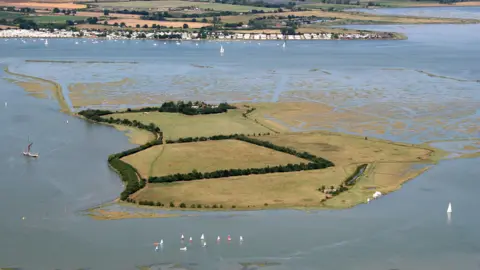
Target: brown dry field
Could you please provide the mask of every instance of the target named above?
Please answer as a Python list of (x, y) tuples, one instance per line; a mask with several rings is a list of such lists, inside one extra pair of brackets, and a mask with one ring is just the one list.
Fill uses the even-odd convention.
[(9, 29), (7, 28), (14, 29), (18, 29), (18, 27), (16, 26), (2, 25), (0, 25), (0, 29), (4, 30), (2, 29)]
[(291, 147), (299, 151), (305, 151), (327, 159), (333, 162), (338, 166), (343, 166), (361, 163), (387, 162), (391, 163), (396, 162), (404, 162), (408, 163), (421, 162), (433, 162), (437, 161), (439, 157), (430, 149), (412, 145), (397, 143), (371, 138), (365, 139), (364, 137), (327, 132), (310, 132), (308, 133), (292, 133), (277, 135), (261, 136), (262, 140), (266, 140), (278, 145)]
[[(128, 14), (115, 13), (111, 13), (107, 16), (111, 18), (113, 17), (122, 18), (135, 19), (139, 19), (140, 17), (140, 15)], [(94, 17), (102, 17), (104, 16), (103, 12), (93, 12), (79, 11), (78, 13), (77, 11), (77, 16)]]
[[(282, 16), (294, 15), (297, 16), (307, 16), (328, 17), (326, 18), (334, 17), (338, 19), (361, 21), (366, 21), (372, 23), (369, 21), (375, 21), (388, 22), (394, 24), (419, 24), (452, 23), (461, 23), (469, 21), (474, 22), (475, 20), (454, 19), (444, 18), (428, 18), (400, 16), (390, 16), (374, 15), (358, 12), (329, 12), (317, 10), (317, 11), (288, 12), (281, 13)], [(266, 16), (263, 14), (252, 14), (248, 15), (228, 16), (221, 16), (221, 20), (225, 23), (241, 22), (248, 23), (249, 19)], [(213, 19), (209, 18), (211, 20)]]
[(172, 201), (177, 205), (183, 202), (189, 207), (193, 204), (199, 204), (212, 206), (213, 204), (222, 205), (226, 208), (231, 208), (233, 204), (238, 209), (256, 209), (265, 207), (266, 202), (269, 208), (273, 207), (277, 208), (294, 207), (311, 207), (318, 206), (325, 195), (317, 190), (323, 185), (332, 185), (337, 186), (345, 177), (345, 173), (342, 168), (336, 167), (319, 170), (285, 173), (266, 174), (202, 180), (164, 184), (149, 184), (148, 187), (139, 192), (135, 195), (136, 200), (148, 200), (161, 202), (167, 205)]
[(115, 23), (119, 24), (123, 22), (124, 23), (129, 27), (135, 27), (138, 23), (141, 27), (142, 26), (146, 24), (150, 27), (154, 24), (170, 27), (179, 28), (183, 27), (183, 24), (188, 24), (189, 28), (199, 28), (211, 25), (212, 24), (207, 23), (195, 22), (186, 22), (164, 21), (143, 20), (139, 19), (116, 19), (114, 20), (108, 20), (108, 24), (112, 25)]
[(178, 173), (188, 173), (194, 170), (201, 172), (209, 172), (218, 170), (231, 169), (264, 168), (262, 167), (271, 166), (302, 163), (307, 163), (310, 161), (301, 159), (295, 156), (258, 146), (245, 142), (237, 140), (222, 140), (218, 141), (212, 141), (172, 144), (156, 146), (129, 156), (122, 158), (122, 160), (134, 166), (143, 177), (168, 175)]
[[(199, 204), (211, 206), (216, 203), (230, 209), (234, 204), (238, 210), (255, 209), (319, 207), (320, 208), (347, 208), (363, 202), (377, 190), (386, 193), (396, 190), (405, 182), (422, 173), (429, 167), (412, 170), (412, 165), (434, 163), (445, 154), (441, 151), (435, 151), (431, 148), (425, 148), (415, 145), (402, 144), (370, 138), (366, 141), (363, 137), (324, 132), (312, 132), (310, 133), (292, 133), (266, 136), (262, 136), (261, 140), (266, 140), (278, 145), (288, 146), (300, 151), (306, 151), (334, 162), (337, 166), (321, 170), (245, 176), (217, 179), (212, 179), (164, 184), (150, 184), (135, 195), (135, 200), (146, 200), (157, 201), (167, 204), (172, 200), (177, 204), (184, 202), (189, 207), (193, 204)], [(357, 166), (365, 163), (369, 165), (364, 175), (360, 177), (359, 182), (348, 191), (323, 203), (321, 201), (326, 195), (316, 190), (322, 186), (338, 186), (349, 176), (353, 174)]]
[(59, 3), (53, 2), (22, 2), (4, 1), (0, 1), (0, 6), (14, 6), (18, 8), (21, 7), (39, 8), (50, 9), (56, 8), (63, 9), (79, 9), (86, 8), (86, 5), (80, 4), (75, 4), (71, 2), (57, 2)]

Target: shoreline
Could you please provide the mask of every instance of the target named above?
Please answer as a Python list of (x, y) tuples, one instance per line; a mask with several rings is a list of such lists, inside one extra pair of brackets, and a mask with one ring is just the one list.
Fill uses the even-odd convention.
[(265, 33), (268, 31), (261, 31), (249, 33), (234, 32), (225, 35), (223, 33), (214, 33), (204, 39), (198, 37), (198, 33), (174, 32), (165, 31), (153, 32), (148, 32), (148, 38), (143, 31), (130, 33), (126, 30), (116, 32), (116, 34), (106, 32), (92, 31), (59, 31), (51, 32), (46, 30), (5, 29), (7, 30), (0, 30), (0, 39), (15, 39), (22, 38), (35, 39), (80, 39), (103, 40), (136, 40), (169, 41), (194, 41), (196, 42), (203, 41), (277, 41), (332, 40), (397, 40), (408, 39), (404, 34), (395, 32), (374, 32), (367, 30), (355, 30), (359, 32), (350, 34), (346, 33), (324, 32), (299, 33), (292, 35), (285, 35), (274, 33)]
[[(129, 203), (124, 204), (140, 208), (173, 211), (193, 211), (197, 212), (216, 211), (223, 211), (227, 212), (234, 211), (278, 210), (282, 209), (286, 210), (290, 209), (297, 210), (309, 210), (344, 209), (353, 207), (361, 203), (338, 208), (323, 205), (303, 207), (294, 205), (277, 207), (273, 206), (263, 207), (241, 207), (233, 209), (225, 208), (209, 208), (205, 209), (183, 208), (154, 207)], [(430, 151), (435, 162), (443, 158), (447, 152), (432, 146), (427, 143), (421, 144), (413, 144), (398, 142), (371, 137), (369, 137), (369, 140), (387, 143), (400, 146), (415, 146)], [(400, 189), (403, 184), (417, 177), (432, 167), (433, 166), (429, 166), (418, 170), (413, 174), (399, 181), (399, 185), (395, 188), (385, 193), (386, 194)], [(114, 217), (105, 217), (105, 213), (98, 219), (119, 219), (142, 218), (146, 218), (150, 216), (143, 216), (140, 214), (127, 214), (116, 213)], [(364, 138), (358, 135), (340, 133), (331, 131), (317, 131), (316, 133), (326, 134), (356, 138)], [(23, 76), (31, 78), (45, 80), (43, 79), (27, 75), (20, 74), (9, 71), (8, 67), (4, 69), (8, 74), (12, 74), (16, 76)], [(358, 178), (368, 177), (373, 171), (366, 171)], [(92, 121), (75, 113), (69, 113), (72, 115), (87, 121)], [(128, 137), (125, 131), (120, 129), (117, 126), (108, 124), (109, 125), (124, 133), (124, 135)], [(417, 162), (410, 162), (408, 163), (427, 164), (433, 164), (420, 160)], [(122, 204), (125, 202), (119, 202), (118, 197), (115, 200), (111, 201), (117, 204)], [(88, 210), (102, 208), (103, 204), (92, 208)], [(171, 216), (159, 215), (161, 216), (152, 216), (155, 217), (171, 217)], [(138, 194), (142, 189), (131, 195)], [(118, 172), (113, 167), (112, 169), (118, 174)], [(48, 81), (51, 83), (55, 84), (55, 82)], [(121, 214), (121, 218), (117, 217)]]

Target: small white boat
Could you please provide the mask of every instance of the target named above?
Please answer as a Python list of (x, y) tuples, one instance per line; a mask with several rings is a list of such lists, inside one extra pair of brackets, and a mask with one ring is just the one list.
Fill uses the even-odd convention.
[(180, 247), (180, 251), (187, 251), (187, 247), (182, 247), (181, 249)]
[(221, 239), (219, 235), (217, 238), (217, 241), (220, 241)]
[(155, 247), (155, 251), (158, 251), (159, 247), (157, 244)]
[(161, 239), (160, 244), (161, 245), (163, 245), (163, 239)]
[(184, 235), (182, 233), (181, 238), (181, 240), (184, 240)]
[(283, 49), (284, 48), (286, 47), (286, 43), (285, 41), (282, 45)]
[(189, 239), (189, 242), (192, 242), (193, 240), (191, 236)]
[(206, 247), (207, 246), (206, 242), (203, 242), (203, 247)]
[(48, 43), (48, 39), (45, 40), (45, 44), (47, 47)]
[(240, 242), (244, 242), (242, 241), (244, 240), (242, 236), (240, 236), (239, 239)]
[(200, 238), (202, 240), (206, 239), (205, 238), (203, 233)]
[(223, 54), (225, 50), (224, 49), (222, 45), (221, 44), (220, 53)]
[(452, 206), (450, 202), (447, 209), (447, 213), (452, 213)]
[(229, 235), (228, 234), (227, 241), (231, 241), (231, 236)]
[(7, 101), (6, 103), (5, 101), (5, 107), (9, 106), (8, 105)]
[(32, 157), (36, 158), (40, 156), (39, 155), (38, 153), (31, 153), (30, 151), (31, 147), (33, 144), (34, 143), (30, 143), (27, 147), (27, 150), (23, 152), (24, 157), (25, 156)]

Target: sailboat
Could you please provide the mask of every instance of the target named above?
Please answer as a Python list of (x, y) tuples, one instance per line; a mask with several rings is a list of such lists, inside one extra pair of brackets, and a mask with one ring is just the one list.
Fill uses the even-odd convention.
[(23, 154), (25, 156), (33, 157), (35, 158), (39, 157), (39, 154), (37, 153), (31, 153), (30, 151), (31, 147), (33, 144), (33, 142), (31, 143), (27, 146), (27, 151), (24, 151)]
[(450, 202), (447, 209), (447, 213), (452, 213), (452, 206)]
[(221, 44), (220, 53), (221, 54), (225, 53), (224, 52), (224, 49), (222, 45)]
[(45, 42), (45, 46), (48, 46), (48, 39), (46, 39)]
[(284, 44), (283, 42), (282, 46), (284, 49), (286, 46), (286, 42), (284, 40)]

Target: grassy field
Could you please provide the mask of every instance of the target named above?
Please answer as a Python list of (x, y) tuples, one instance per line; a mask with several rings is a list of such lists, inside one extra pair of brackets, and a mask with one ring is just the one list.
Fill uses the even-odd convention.
[(0, 19), (12, 20), (16, 18), (23, 17), (23, 14), (16, 12), (12, 12), (0, 11)]
[[(375, 139), (325, 132), (314, 132), (310, 133), (290, 133), (277, 135), (261, 136), (262, 140), (266, 140), (278, 145), (288, 146), (300, 151), (306, 151), (334, 162), (337, 166), (322, 170), (246, 176), (164, 184), (150, 184), (134, 196), (136, 200), (158, 201), (167, 204), (171, 201), (178, 203), (185, 203), (188, 207), (193, 204), (209, 205), (218, 204), (230, 209), (234, 205), (239, 209), (301, 208), (305, 207), (324, 208), (346, 208), (362, 203), (376, 191), (387, 193), (400, 188), (403, 183), (413, 178), (427, 169), (423, 164), (431, 164), (443, 157), (443, 152), (428, 148), (424, 148), (414, 145), (401, 144)], [(322, 186), (338, 186), (348, 177), (354, 173), (356, 168), (359, 164), (369, 164), (365, 174), (361, 176), (357, 184), (350, 190), (324, 202), (320, 202), (327, 195), (317, 190)], [(174, 169), (175, 171), (188, 169), (182, 168), (188, 161), (188, 152), (193, 153), (193, 149), (188, 150), (185, 156), (178, 154), (178, 161), (173, 162), (170, 158), (167, 145), (165, 150), (156, 161), (157, 166), (163, 166), (162, 170)], [(152, 149), (151, 157), (138, 158), (138, 160), (149, 160), (156, 156)], [(191, 143), (191, 147), (195, 148), (195, 143)], [(179, 152), (185, 150), (175, 149)], [(231, 162), (235, 163), (234, 157)], [(222, 157), (220, 163), (224, 162)]]
[(51, 16), (30, 16), (25, 18), (36, 22), (37, 23), (64, 23), (68, 20), (75, 21), (83, 20), (87, 18), (88, 17), (79, 16), (59, 15), (60, 16), (53, 15)]
[(230, 209), (234, 205), (239, 209), (280, 208), (303, 207), (316, 207), (320, 205), (320, 201), (325, 198), (325, 194), (316, 190), (323, 185), (333, 185), (337, 186), (345, 177), (343, 169), (334, 167), (321, 170), (244, 176), (183, 182), (164, 184), (150, 184), (136, 195), (136, 200), (149, 200), (162, 202), (167, 205), (172, 201), (177, 205), (183, 202), (189, 207), (193, 204), (209, 205), (218, 204)]
[(154, 176), (159, 176), (178, 173), (187, 173), (196, 170), (200, 172), (208, 172), (225, 169), (239, 168), (243, 169), (250, 168), (261, 168), (269, 166), (284, 165), (290, 163), (294, 164), (303, 162), (307, 163), (310, 161), (301, 159), (295, 156), (236, 140), (223, 140), (219, 141), (211, 141), (188, 143), (174, 144), (170, 144), (152, 147), (146, 150), (123, 158), (122, 160), (129, 163), (136, 168), (143, 177)]
[(250, 120), (243, 118), (241, 110), (229, 110), (227, 113), (204, 115), (189, 116), (175, 113), (165, 113), (153, 112), (148, 114), (138, 113), (124, 113), (111, 115), (111, 117), (132, 120), (136, 120), (146, 124), (153, 123), (160, 127), (164, 133), (165, 139), (176, 139), (186, 137), (194, 137), (220, 135), (226, 135), (238, 133), (248, 134), (259, 133), (266, 133), (271, 131), (257, 124)]
[(146, 9), (167, 10), (170, 8), (189, 7), (194, 6), (203, 9), (212, 9), (218, 11), (227, 11), (246, 12), (252, 10), (252, 9), (268, 11), (272, 11), (275, 9), (271, 8), (257, 7), (252, 6), (236, 5), (216, 3), (202, 2), (179, 1), (171, 0), (165, 1), (139, 1), (117, 2), (99, 2), (94, 4), (104, 8), (123, 8)]
[[(323, 18), (336, 18), (336, 20), (328, 24), (343, 24), (355, 22), (355, 23), (372, 24), (378, 23), (383, 24), (389, 23), (390, 24), (422, 24), (455, 23), (478, 22), (475, 20), (455, 19), (449, 18), (430, 18), (394, 16), (376, 15), (369, 14), (358, 12), (329, 12), (318, 10), (313, 11), (295, 12), (285, 12), (280, 14), (283, 16), (293, 15), (298, 16), (315, 16)], [(240, 22), (247, 23), (251, 19), (264, 16), (264, 14), (247, 14), (249, 15), (227, 16), (222, 16), (221, 18), (223, 23), (231, 23)], [(208, 19), (212, 21), (212, 18)]]
[(432, 150), (411, 145), (396, 143), (370, 138), (369, 137), (366, 141), (364, 137), (326, 132), (313, 132), (309, 133), (293, 133), (277, 135), (262, 136), (262, 140), (266, 140), (278, 145), (291, 147), (299, 151), (307, 151), (311, 153), (325, 158), (333, 162), (338, 166), (343, 166), (360, 163), (388, 162), (392, 163), (399, 162), (415, 163), (413, 162), (437, 161), (439, 157), (433, 154)]

